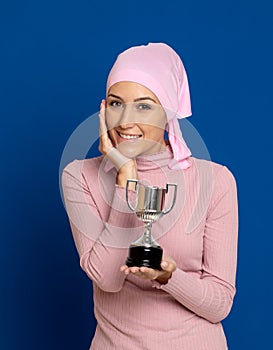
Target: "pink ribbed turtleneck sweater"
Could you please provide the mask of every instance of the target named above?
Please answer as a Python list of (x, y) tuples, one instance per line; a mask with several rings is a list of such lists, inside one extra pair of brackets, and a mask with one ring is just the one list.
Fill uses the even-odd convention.
[[(125, 198), (125, 189), (115, 185), (116, 170), (108, 165), (103, 157), (84, 160), (75, 160), (66, 167), (63, 172), (62, 182), (65, 201), (73, 235), (80, 258), (80, 265), (93, 282), (94, 294), (94, 310), (98, 325), (90, 349), (95, 350), (167, 350), (222, 350), (227, 349), (226, 339), (220, 321), (227, 316), (231, 308), (235, 291), (235, 282), (237, 247), (237, 197), (234, 177), (226, 167), (207, 161), (189, 157), (191, 167), (185, 170), (173, 170), (168, 167), (172, 154), (168, 146), (165, 151), (158, 154), (137, 159), (138, 175), (139, 179), (156, 186), (164, 186), (168, 183), (178, 183), (178, 198), (173, 210), (153, 225), (152, 232), (154, 237), (164, 250), (164, 254), (172, 257), (177, 262), (177, 268), (168, 283), (164, 285), (141, 279), (132, 275), (126, 276), (119, 270), (126, 260), (129, 244), (143, 233), (143, 224), (128, 210)], [(135, 193), (131, 190), (129, 199), (133, 201)], [(172, 201), (170, 192), (166, 206)]]

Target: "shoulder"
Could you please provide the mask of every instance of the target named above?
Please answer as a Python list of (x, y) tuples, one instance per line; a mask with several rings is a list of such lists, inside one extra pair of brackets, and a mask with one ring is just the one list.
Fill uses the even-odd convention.
[(99, 156), (99, 157), (84, 159), (80, 160), (76, 159), (69, 163), (65, 166), (62, 172), (64, 174), (69, 174), (73, 175), (82, 174), (88, 172), (89, 175), (96, 174), (97, 174), (104, 157), (103, 156)]
[[(225, 198), (225, 203), (232, 203), (235, 209), (237, 205), (237, 187), (235, 178), (233, 174), (230, 169), (226, 166), (215, 162), (201, 159), (194, 158), (193, 161), (195, 165), (198, 170), (199, 174), (198, 178), (205, 178), (205, 181), (200, 181), (203, 185), (202, 189), (202, 193), (206, 195), (209, 200), (210, 206), (209, 204), (208, 210), (215, 208), (220, 201)], [(202, 176), (199, 175), (202, 174)]]
[(235, 177), (233, 173), (227, 166), (208, 160), (191, 157), (190, 160), (191, 164), (193, 168), (197, 169), (200, 174), (203, 173), (211, 174), (212, 178), (216, 181), (217, 180), (223, 180), (232, 182), (236, 182)]
[(218, 198), (227, 194), (232, 194), (232, 196), (237, 196), (237, 187), (235, 178), (233, 174), (230, 169), (226, 166), (212, 161), (191, 157), (192, 170), (189, 176), (193, 178), (195, 188), (197, 185), (201, 192), (209, 198), (211, 198), (211, 203), (215, 202), (217, 198)]

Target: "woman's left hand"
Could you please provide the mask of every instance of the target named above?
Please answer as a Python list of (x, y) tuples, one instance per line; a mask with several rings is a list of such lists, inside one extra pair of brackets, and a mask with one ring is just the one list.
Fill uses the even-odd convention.
[(158, 282), (162, 284), (166, 284), (171, 277), (173, 272), (176, 270), (176, 265), (175, 261), (171, 258), (166, 256), (162, 259), (161, 266), (162, 270), (157, 270), (143, 266), (141, 267), (129, 267), (125, 265), (121, 266), (120, 270), (126, 275), (128, 275), (131, 273), (143, 279), (153, 280), (157, 280)]

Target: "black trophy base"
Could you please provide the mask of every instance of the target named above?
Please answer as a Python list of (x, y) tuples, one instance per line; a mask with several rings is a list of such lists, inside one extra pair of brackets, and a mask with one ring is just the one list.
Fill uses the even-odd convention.
[(129, 255), (126, 261), (126, 266), (131, 267), (135, 266), (139, 267), (143, 266), (155, 269), (160, 270), (162, 269), (160, 265), (161, 263), (163, 251), (161, 247), (157, 246), (152, 247), (138, 246), (131, 246), (129, 249)]

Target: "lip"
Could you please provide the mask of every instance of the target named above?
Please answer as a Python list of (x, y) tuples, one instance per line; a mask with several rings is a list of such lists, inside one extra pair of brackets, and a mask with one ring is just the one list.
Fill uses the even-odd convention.
[(142, 135), (141, 134), (137, 134), (121, 132), (117, 130), (116, 131), (117, 135), (119, 140), (122, 141), (136, 142), (137, 141), (141, 139), (142, 137)]

